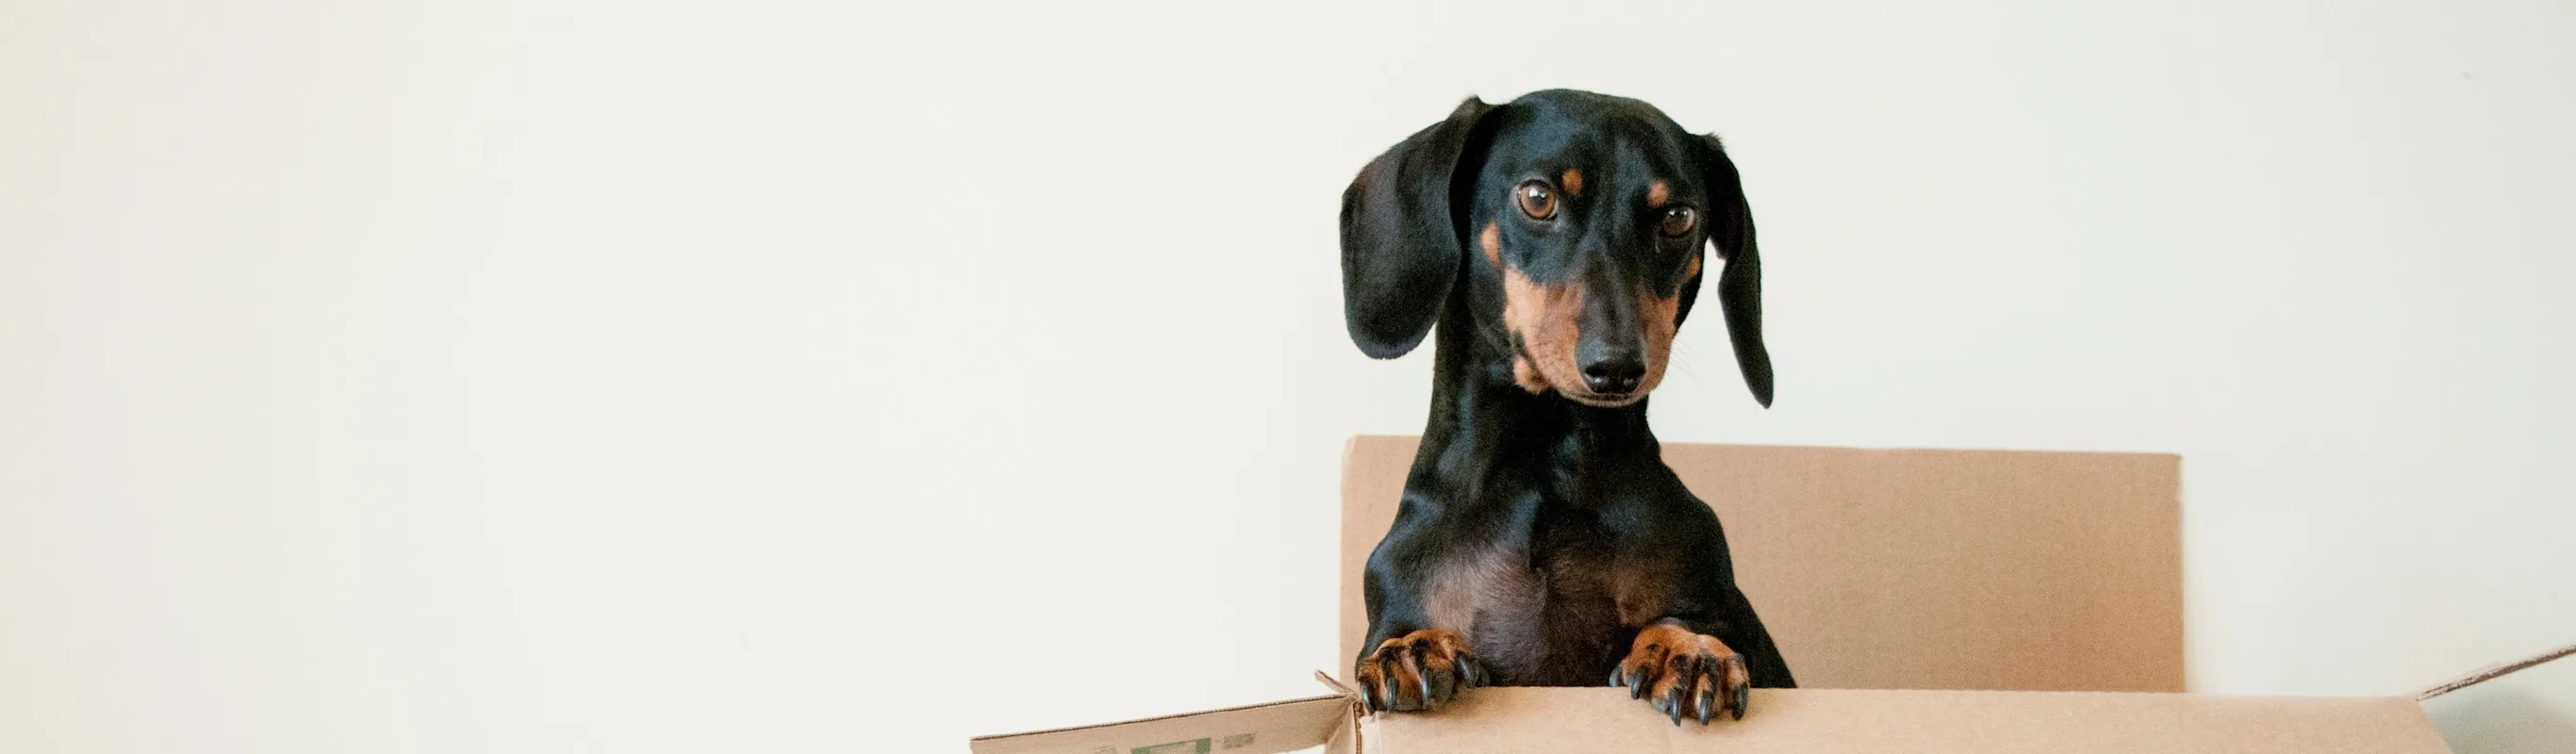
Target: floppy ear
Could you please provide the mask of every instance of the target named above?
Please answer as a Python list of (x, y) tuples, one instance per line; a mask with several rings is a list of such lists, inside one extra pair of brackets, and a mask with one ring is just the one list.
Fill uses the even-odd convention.
[(1343, 195), (1340, 230), (1346, 323), (1350, 336), (1363, 353), (1377, 359), (1394, 359), (1414, 349), (1433, 326), (1459, 273), (1463, 256), (1460, 221), (1453, 212), (1453, 184), (1474, 171), (1459, 169), (1476, 126), (1492, 106), (1471, 95), (1443, 121), (1415, 133), (1366, 165)]
[(1703, 182), (1712, 202), (1709, 235), (1726, 265), (1718, 281), (1717, 292), (1737, 360), (1749, 388), (1763, 407), (1770, 407), (1773, 397), (1773, 371), (1762, 334), (1760, 267), (1753, 220), (1736, 167), (1726, 155), (1716, 135), (1702, 136)]

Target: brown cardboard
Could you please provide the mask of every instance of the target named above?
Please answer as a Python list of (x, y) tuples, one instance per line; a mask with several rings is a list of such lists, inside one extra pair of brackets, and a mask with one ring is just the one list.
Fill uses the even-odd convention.
[(2359, 754), (2433, 754), (2450, 751), (2416, 703), (2410, 698), (2245, 698), (2156, 693), (1843, 690), (1834, 689), (1754, 690), (1749, 716), (1704, 727), (1692, 721), (1678, 726), (1616, 688), (1495, 688), (1475, 690), (1434, 714), (1384, 715), (1364, 727), (1361, 739), (1372, 751), (1408, 754), (1571, 754), (1577, 752), (1793, 752), (1804, 754), (1971, 752), (1979, 754), (2134, 754), (2264, 752)]
[[(2484, 669), (2409, 697), (2231, 697), (2167, 693), (2181, 688), (2177, 516), (2178, 459), (2168, 455), (1991, 452), (1667, 445), (1667, 457), (1689, 486), (1721, 511), (1744, 579), (1801, 676), (1803, 689), (1756, 689), (1745, 718), (1679, 726), (1614, 688), (1469, 688), (1437, 712), (1365, 716), (1349, 688), (1318, 672), (1333, 695), (1097, 726), (973, 739), (976, 754), (1273, 754), (1321, 747), (1331, 754), (1738, 752), (1987, 754), (2201, 752), (2213, 754), (2435, 754), (2449, 751), (2416, 701), (2572, 654), (2576, 646)], [(1351, 442), (1345, 476), (1345, 632), (1357, 634), (1357, 564), (1387, 525), (1414, 447), (1410, 438), (1364, 437)], [(2001, 665), (2000, 671), (1969, 667), (1956, 656)], [(2011, 651), (2036, 652), (2045, 663), (2013, 657)], [(2143, 688), (2158, 693), (2068, 690)]]
[(1484, 688), (1463, 690), (1457, 700), (1435, 712), (1364, 716), (1354, 692), (1321, 672), (1316, 674), (1336, 695), (1098, 726), (973, 739), (969, 747), (977, 754), (1271, 754), (1320, 748), (1327, 754), (1535, 754), (1786, 751), (1808, 754), (1858, 754), (1872, 752), (2011, 754), (2197, 752), (2212, 754), (2438, 754), (2450, 751), (2416, 702), (2576, 653), (2575, 646), (2488, 667), (2409, 697), (2235, 697), (2158, 693), (1756, 689), (1748, 716), (1707, 726), (1674, 724), (1616, 688)]
[[(1664, 456), (1688, 487), (1717, 511), (1727, 534), (1738, 576), (1804, 688), (2121, 691), (2184, 691), (2179, 526), (2179, 458), (2168, 454), (1856, 449), (1667, 443)], [(1347, 444), (1343, 488), (1342, 657), (1356, 657), (1366, 624), (1359, 579), (1367, 555), (1391, 525), (1418, 438), (1363, 435)]]
[(1232, 754), (1273, 754), (1305, 750), (1339, 741), (1345, 746), (1331, 751), (1348, 751), (1354, 742), (1355, 709), (1348, 695), (1335, 695), (1091, 726), (976, 738), (969, 743), (975, 754), (1037, 754), (1114, 752), (1118, 754), (1209, 754), (1220, 750)]
[(1529, 754), (1780, 751), (1807, 754), (1915, 753), (2038, 754), (2140, 754), (2172, 752), (2318, 754), (2439, 754), (2450, 751), (2412, 697), (2233, 697), (2159, 693), (1756, 689), (1748, 716), (1703, 727), (1691, 721), (1677, 726), (1621, 690), (1606, 688), (1472, 688), (1438, 711), (1363, 717), (1353, 697), (1334, 696), (1093, 727), (974, 739), (974, 754), (1271, 754), (1322, 747), (1332, 754)]
[(2576, 645), (2570, 645), (2511, 662), (2492, 664), (2415, 694), (2415, 699), (2420, 701), (2450, 693), (2532, 667), (2556, 660), (2576, 655)]

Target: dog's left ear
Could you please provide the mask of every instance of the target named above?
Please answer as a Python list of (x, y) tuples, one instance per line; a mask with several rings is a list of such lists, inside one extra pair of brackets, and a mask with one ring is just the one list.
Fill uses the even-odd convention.
[(1763, 407), (1771, 406), (1773, 398), (1773, 373), (1762, 330), (1760, 266), (1752, 216), (1738, 172), (1714, 134), (1701, 136), (1703, 184), (1711, 199), (1709, 237), (1725, 264), (1716, 289), (1737, 360), (1749, 388)]
[(1453, 204), (1453, 185), (1474, 176), (1473, 166), (1462, 166), (1478, 124), (1493, 107), (1471, 95), (1445, 119), (1410, 136), (1365, 166), (1343, 195), (1340, 236), (1347, 330), (1360, 351), (1375, 359), (1397, 358), (1417, 347), (1438, 318), (1463, 263), (1461, 208)]

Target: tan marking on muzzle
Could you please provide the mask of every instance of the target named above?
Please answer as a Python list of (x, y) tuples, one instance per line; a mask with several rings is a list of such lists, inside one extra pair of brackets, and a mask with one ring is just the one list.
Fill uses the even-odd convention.
[(1482, 230), (1479, 236), (1480, 246), (1486, 258), (1497, 268), (1501, 268), (1498, 222), (1489, 222), (1488, 226)]
[[(1649, 287), (1641, 284), (1638, 291), (1647, 348), (1646, 361), (1647, 371), (1634, 393), (1638, 395), (1647, 394), (1658, 386), (1668, 364), (1673, 342), (1677, 332), (1680, 296), (1660, 297)], [(1695, 269), (1698, 263), (1695, 257), (1691, 264)]]
[(1538, 373), (1535, 366), (1526, 357), (1515, 355), (1513, 363), (1513, 378), (1516, 385), (1533, 394), (1544, 393), (1550, 385)]
[(1531, 280), (1519, 270), (1506, 268), (1504, 272), (1505, 326), (1520, 338), (1525, 353), (1515, 361), (1515, 383), (1532, 392), (1540, 392), (1552, 385), (1581, 385), (1575, 364), (1576, 349), (1580, 339), (1577, 323), (1583, 300), (1581, 285), (1572, 283), (1543, 285)]

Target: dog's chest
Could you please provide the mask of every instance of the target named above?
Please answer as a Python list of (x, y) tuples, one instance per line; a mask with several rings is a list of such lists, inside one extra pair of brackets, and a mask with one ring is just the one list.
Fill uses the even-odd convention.
[(1507, 685), (1601, 685), (1635, 629), (1622, 625), (1610, 548), (1603, 534), (1577, 520), (1553, 519), (1528, 528), (1518, 528), (1454, 551), (1439, 569), (1427, 604), (1433, 624), (1459, 627), (1475, 651), (1493, 667)]

